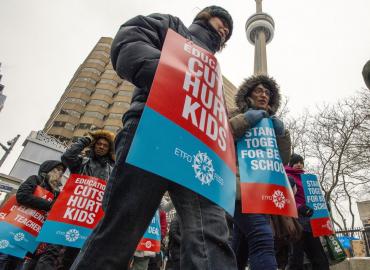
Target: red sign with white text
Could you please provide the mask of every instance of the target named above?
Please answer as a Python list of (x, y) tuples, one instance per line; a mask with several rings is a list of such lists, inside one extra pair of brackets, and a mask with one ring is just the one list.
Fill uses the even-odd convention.
[(86, 175), (72, 174), (60, 194), (48, 216), (48, 220), (60, 222), (85, 227), (93, 230), (104, 214), (102, 207), (102, 202), (106, 185), (106, 182), (102, 179)]
[[(13, 204), (10, 209), (12, 209), (9, 214), (5, 217), (4, 221), (17, 227), (27, 232), (36, 237), (40, 231), (46, 217), (45, 211), (32, 209), (22, 205), (17, 204)], [(52, 193), (41, 187), (37, 186), (33, 194), (35, 196), (51, 201), (53, 200), (54, 196)]]
[[(157, 69), (153, 84), (151, 89), (149, 98), (146, 105), (186, 130), (203, 142), (215, 152), (228, 166), (232, 172), (236, 172), (234, 141), (229, 127), (225, 99), (224, 101), (221, 70), (214, 55), (190, 41), (170, 30), (168, 30), (166, 41), (162, 50), (161, 62)], [(172, 79), (160, 79), (164, 74)]]
[(7, 215), (14, 209), (17, 207), (16, 195), (12, 195), (4, 204), (1, 208), (0, 211), (0, 221), (4, 220)]

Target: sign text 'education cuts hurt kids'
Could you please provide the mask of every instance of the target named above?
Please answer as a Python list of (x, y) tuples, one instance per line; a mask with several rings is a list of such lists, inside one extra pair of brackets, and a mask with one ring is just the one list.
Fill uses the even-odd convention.
[(183, 85), (183, 89), (187, 92), (182, 113), (182, 117), (188, 120), (190, 119), (193, 125), (206, 134), (211, 140), (216, 141), (219, 147), (222, 151), (226, 151), (227, 145), (226, 141), (227, 141), (228, 128), (226, 111), (224, 105), (224, 101), (222, 89), (222, 83), (218, 81), (217, 77), (219, 71), (216, 60), (187, 43), (184, 43), (184, 51), (185, 51), (193, 56), (189, 58), (188, 62)]
[(74, 181), (77, 185), (74, 189), (73, 193), (68, 200), (66, 210), (62, 218), (80, 222), (85, 222), (88, 224), (93, 224), (96, 216), (102, 204), (104, 194), (105, 186), (98, 182), (91, 180), (82, 178), (78, 178)]
[[(241, 158), (249, 158), (251, 163), (251, 170), (263, 170), (274, 171), (284, 173), (284, 169), (283, 165), (280, 160), (280, 156), (277, 143), (275, 136), (275, 132), (274, 128), (268, 127), (255, 127), (247, 131), (244, 138), (245, 144), (246, 142), (247, 149), (241, 150)], [(265, 148), (267, 149), (260, 149)]]
[(318, 181), (307, 181), (307, 189), (308, 193), (306, 197), (307, 204), (308, 203), (312, 203), (313, 209), (316, 210), (327, 209), (326, 203), (325, 199), (322, 194), (319, 183)]

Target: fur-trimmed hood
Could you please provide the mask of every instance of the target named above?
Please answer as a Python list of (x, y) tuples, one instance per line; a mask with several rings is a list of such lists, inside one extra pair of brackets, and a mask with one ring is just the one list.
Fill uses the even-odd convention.
[(116, 160), (115, 159), (115, 154), (114, 145), (115, 135), (114, 133), (107, 130), (97, 130), (90, 133), (90, 134), (93, 138), (93, 140), (90, 146), (90, 151), (94, 152), (94, 147), (96, 142), (101, 138), (102, 138), (106, 139), (109, 143), (110, 147), (109, 151), (109, 155), (112, 161)]
[(244, 81), (239, 88), (237, 93), (235, 97), (235, 103), (239, 112), (240, 113), (244, 113), (249, 109), (254, 107), (253, 101), (251, 98), (247, 98), (255, 87), (260, 84), (271, 91), (271, 95), (269, 103), (269, 107), (268, 111), (270, 115), (275, 115), (280, 106), (281, 99), (279, 86), (274, 79), (265, 75), (254, 75), (244, 80)]

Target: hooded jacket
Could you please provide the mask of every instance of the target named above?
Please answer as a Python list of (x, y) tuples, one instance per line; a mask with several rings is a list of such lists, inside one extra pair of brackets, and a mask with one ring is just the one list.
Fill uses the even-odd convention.
[(168, 29), (172, 29), (179, 34), (205, 49), (214, 53), (220, 48), (221, 38), (215, 29), (207, 22), (200, 20), (195, 20), (188, 29), (179, 18), (170, 15), (158, 14), (152, 14), (148, 16), (138, 16), (133, 18), (122, 25), (112, 43), (111, 56), (112, 65), (120, 77), (130, 82), (136, 86), (133, 93), (130, 107), (123, 117), (123, 122), (132, 117), (140, 117), (145, 106), (161, 54), (162, 49)]
[(63, 165), (61, 161), (53, 160), (49, 160), (42, 163), (39, 168), (38, 175), (33, 175), (29, 177), (22, 183), (17, 191), (16, 195), (16, 199), (19, 204), (38, 210), (49, 211), (52, 205), (52, 202), (42, 198), (33, 195), (33, 194), (38, 185), (39, 186), (54, 194), (54, 201), (60, 192), (53, 191), (53, 190), (46, 179), (46, 175), (53, 169), (59, 165)]
[[(61, 158), (62, 161), (73, 174), (81, 174), (96, 177), (107, 181), (112, 171), (114, 163), (114, 157), (112, 152), (113, 138), (106, 136), (95, 137), (93, 143), (90, 138), (84, 137), (80, 138), (65, 151)], [(103, 138), (107, 139), (110, 145), (110, 150), (108, 154), (102, 157), (95, 155), (94, 148), (95, 143), (99, 138)], [(90, 146), (88, 156), (82, 156), (81, 153), (87, 146)]]
[[(280, 106), (281, 98), (276, 82), (273, 79), (263, 75), (253, 76), (250, 78), (245, 80), (239, 88), (237, 93), (235, 97), (235, 103), (237, 107), (230, 111), (229, 115), (230, 120), (229, 120), (232, 132), (235, 140), (239, 139), (245, 134), (246, 130), (250, 129), (251, 127), (250, 123), (245, 119), (244, 114), (247, 110), (256, 108), (252, 99), (246, 97), (250, 95), (253, 90), (255, 86), (261, 83), (267, 86), (267, 88), (271, 91), (271, 95), (267, 112), (271, 116), (275, 115)], [(280, 156), (284, 165), (288, 164), (291, 152), (291, 142), (289, 130), (285, 129), (284, 135), (276, 137), (279, 150)]]
[[(270, 116), (275, 115), (280, 105), (280, 101), (281, 99), (278, 86), (273, 79), (263, 75), (253, 76), (245, 80), (239, 88), (235, 98), (235, 103), (238, 107), (230, 110), (229, 117), (229, 121), (234, 140), (236, 141), (242, 137), (248, 129), (252, 128), (250, 124), (243, 115), (247, 110), (256, 108), (252, 99), (248, 97), (257, 84), (263, 84), (271, 91), (271, 95), (269, 103), (268, 112)], [(286, 128), (284, 134), (285, 135), (276, 137), (277, 142), (281, 159), (282, 159), (283, 164), (288, 164), (291, 152), (291, 141), (289, 132)], [(240, 200), (240, 177), (237, 170), (237, 200)]]

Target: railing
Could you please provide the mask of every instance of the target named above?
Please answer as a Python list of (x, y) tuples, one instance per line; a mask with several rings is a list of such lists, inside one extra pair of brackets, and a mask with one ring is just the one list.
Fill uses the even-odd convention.
[(354, 237), (364, 241), (365, 243), (367, 256), (370, 256), (370, 226), (366, 226), (365, 228), (359, 227), (354, 228), (349, 230), (343, 230), (337, 231), (335, 232), (336, 236), (345, 236)]

